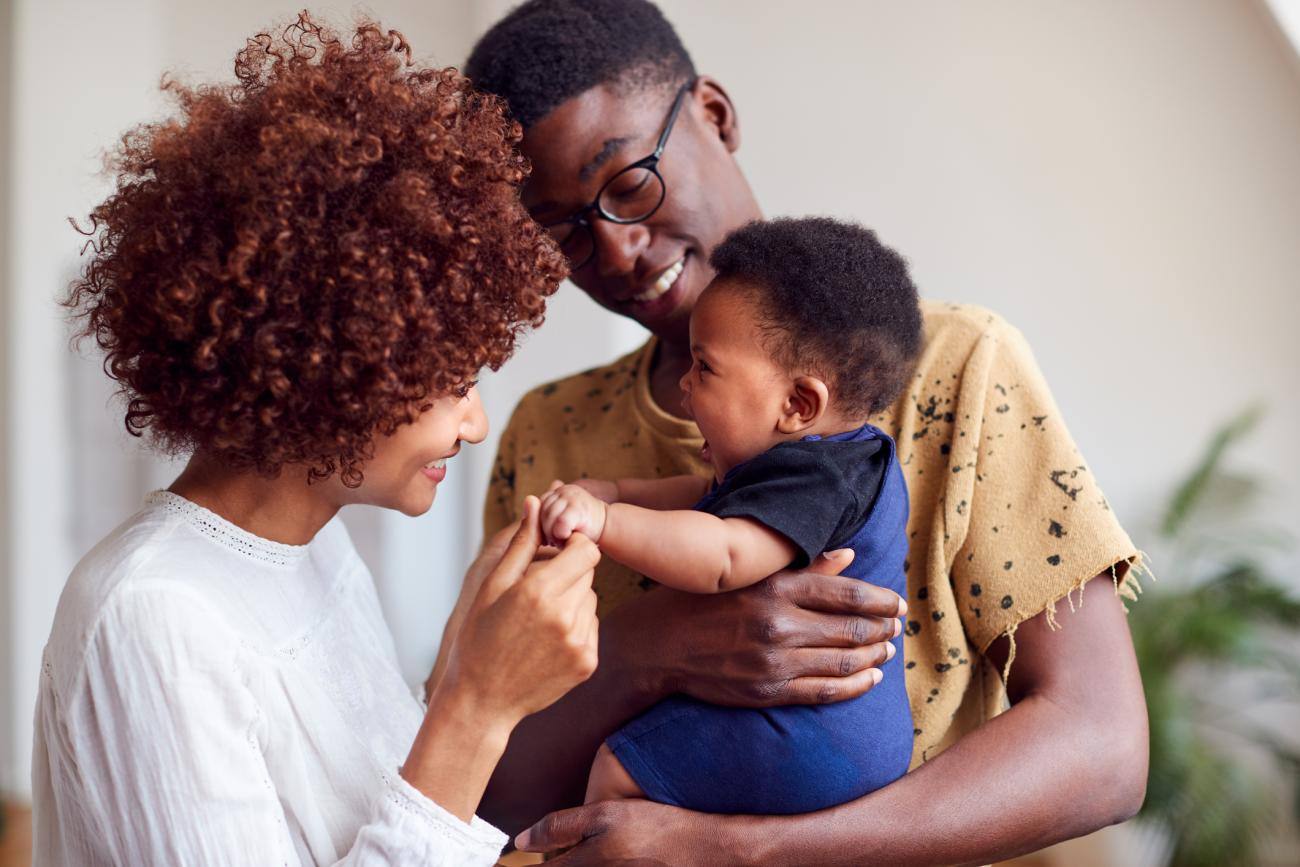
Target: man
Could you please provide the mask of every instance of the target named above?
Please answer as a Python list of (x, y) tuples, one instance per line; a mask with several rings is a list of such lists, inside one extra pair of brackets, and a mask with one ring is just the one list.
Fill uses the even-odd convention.
[[(1075, 447), (1022, 337), (998, 317), (976, 308), (926, 302), (927, 345), (906, 396), (874, 422), (895, 436), (911, 493), (909, 600), (832, 575), (781, 573), (747, 590), (710, 597), (673, 593), (606, 561), (597, 576), (602, 618), (601, 667), (591, 681), (519, 727), (481, 808), (484, 816), (513, 831), (556, 809), (520, 836), (521, 847), (541, 851), (572, 847), (555, 864), (607, 863), (625, 858), (672, 864), (984, 864), (1128, 819), (1144, 798), (1147, 756), (1145, 707), (1118, 589), (1128, 590), (1138, 552), (1113, 517)], [(762, 214), (734, 156), (740, 141), (737, 111), (719, 82), (696, 73), (689, 55), (655, 6), (641, 0), (531, 0), (499, 21), (476, 45), (466, 69), (477, 85), (504, 96), (525, 130), (523, 149), (535, 168), (523, 194), (532, 214), (562, 242), (577, 285), (610, 311), (636, 319), (654, 334), (647, 346), (609, 365), (539, 388), (522, 400), (503, 436), (484, 518), (488, 533), (516, 518), (524, 494), (542, 492), (553, 479), (705, 473), (698, 431), (682, 412), (677, 382), (689, 364), (687, 325), (693, 303), (710, 278), (706, 255), (727, 233)], [(870, 689), (898, 614), (905, 615), (907, 678), (915, 725), (913, 771), (890, 786), (831, 810), (801, 816), (707, 816), (641, 800), (564, 809), (580, 803), (587, 769), (603, 737), (664, 696), (678, 690), (714, 703), (752, 705), (835, 701)], [(845, 564), (830, 558), (818, 571), (833, 572)]]

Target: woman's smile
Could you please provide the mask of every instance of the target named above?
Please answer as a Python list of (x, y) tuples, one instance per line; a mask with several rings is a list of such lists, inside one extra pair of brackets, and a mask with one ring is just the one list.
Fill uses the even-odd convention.
[(427, 464), (421, 468), (421, 472), (428, 478), (436, 484), (442, 481), (446, 475), (446, 466), (447, 458), (439, 458)]

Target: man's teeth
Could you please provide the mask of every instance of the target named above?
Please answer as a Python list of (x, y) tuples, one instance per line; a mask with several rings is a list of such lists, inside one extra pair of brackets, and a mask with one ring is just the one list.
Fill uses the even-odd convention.
[(666, 293), (673, 285), (684, 269), (685, 256), (674, 264), (662, 272), (651, 287), (651, 288), (632, 297), (635, 301), (643, 303), (652, 301)]
[(425, 469), (440, 469), (444, 467), (447, 461), (447, 458), (441, 458), (430, 462), (425, 465)]

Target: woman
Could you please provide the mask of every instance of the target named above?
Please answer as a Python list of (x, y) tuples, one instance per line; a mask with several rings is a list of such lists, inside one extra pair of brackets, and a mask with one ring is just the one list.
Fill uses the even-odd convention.
[(461, 627), (443, 653), (423, 706), (403, 684), (370, 578), (336, 515), (342, 505), (366, 503), (417, 515), (430, 508), (449, 457), (487, 432), (473, 378), (506, 360), (522, 327), (541, 323), (545, 300), (564, 276), (562, 258), (516, 200), (526, 166), (514, 149), (520, 133), (495, 99), (478, 94), (454, 70), (413, 70), (401, 35), (365, 23), (345, 42), (304, 16), (277, 38), (259, 34), (236, 58), (237, 83), (228, 87), (165, 86), (179, 101), (180, 117), (128, 133), (116, 157), (117, 191), (93, 212), (93, 255), (67, 300), (106, 353), (106, 367), (127, 396), (127, 429), (189, 459), (182, 474), (82, 559), (64, 591), (45, 655), (33, 751), (37, 864), (491, 864), (506, 838), (472, 814), (513, 726), (590, 675), (595, 665), (594, 545), (576, 540), (552, 559), (539, 559), (536, 500), (518, 525), (490, 541), (470, 572), (483, 588), (457, 615)]

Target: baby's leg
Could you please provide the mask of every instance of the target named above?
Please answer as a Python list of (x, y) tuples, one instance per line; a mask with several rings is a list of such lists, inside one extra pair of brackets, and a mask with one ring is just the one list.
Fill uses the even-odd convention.
[(606, 744), (601, 744), (591, 769), (584, 803), (591, 803), (604, 800), (636, 798), (644, 798), (645, 794)]

